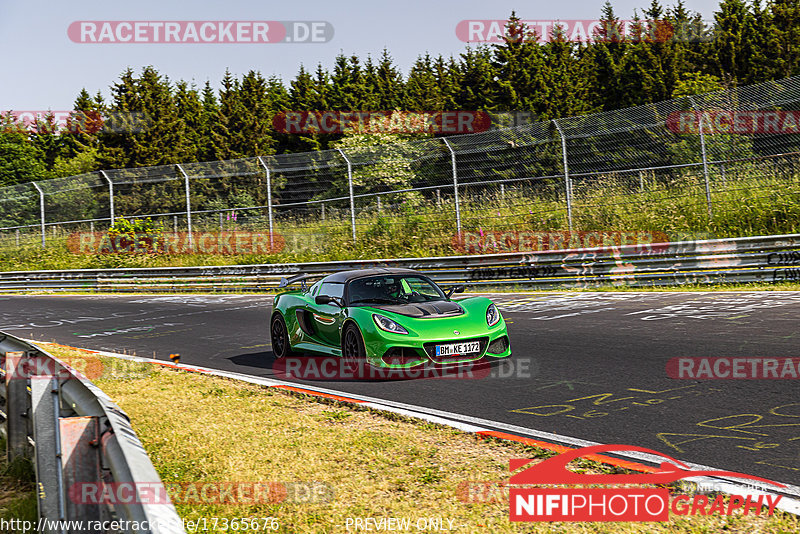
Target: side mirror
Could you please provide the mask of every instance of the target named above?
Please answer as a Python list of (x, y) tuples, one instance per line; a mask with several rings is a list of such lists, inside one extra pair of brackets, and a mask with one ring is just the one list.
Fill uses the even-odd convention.
[(466, 290), (464, 285), (457, 285), (451, 287), (447, 289), (446, 293), (446, 297), (449, 298), (451, 297), (453, 293), (462, 293)]
[(315, 303), (319, 305), (334, 304), (341, 307), (343, 307), (337, 298), (325, 295), (319, 295), (315, 297)]

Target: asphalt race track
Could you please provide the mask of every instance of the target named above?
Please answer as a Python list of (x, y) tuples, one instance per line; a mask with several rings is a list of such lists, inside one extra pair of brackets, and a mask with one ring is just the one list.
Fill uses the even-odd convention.
[[(689, 462), (743, 472), (800, 486), (800, 380), (678, 380), (667, 377), (666, 364), (670, 358), (687, 356), (770, 357), (800, 357), (800, 292), (743, 293), (712, 293), (573, 293), (493, 295), (509, 324), (514, 358), (479, 377), (390, 381), (312, 381), (318, 386), (467, 415), (590, 441), (644, 446)], [(170, 353), (180, 353), (181, 362), (265, 377), (274, 376), (267, 322), (273, 297), (245, 295), (186, 295), (182, 296), (0, 296), (0, 329), (18, 336), (70, 345), (167, 359)]]

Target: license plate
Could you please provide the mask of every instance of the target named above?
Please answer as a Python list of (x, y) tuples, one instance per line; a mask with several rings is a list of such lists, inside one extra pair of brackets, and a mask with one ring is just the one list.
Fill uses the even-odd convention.
[(478, 340), (473, 342), (458, 343), (452, 344), (440, 345), (436, 345), (436, 356), (442, 356), (463, 355), (480, 352), (480, 343)]

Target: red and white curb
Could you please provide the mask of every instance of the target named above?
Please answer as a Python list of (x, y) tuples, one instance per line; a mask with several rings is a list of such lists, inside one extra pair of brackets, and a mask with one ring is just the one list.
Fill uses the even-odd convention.
[[(113, 358), (157, 365), (168, 368), (230, 379), (267, 387), (318, 397), (400, 415), (454, 428), (464, 432), (518, 443), (560, 453), (600, 443), (546, 432), (441, 410), (307, 385), (300, 385), (284, 381), (203, 367), (111, 352), (79, 348), (52, 342), (24, 340), (35, 344), (52, 345)], [(657, 472), (657, 468), (639, 462), (648, 462), (658, 465), (663, 461), (663, 457), (632, 451), (616, 453), (635, 461), (624, 460), (602, 455), (588, 455), (584, 458), (604, 464), (639, 472), (648, 473)], [(755, 490), (748, 486), (721, 478), (694, 477), (685, 479), (704, 487), (712, 487), (712, 491), (745, 496), (774, 496), (779, 494)], [(781, 492), (782, 498), (776, 508), (800, 516), (800, 487), (782, 482), (786, 486)], [(683, 462), (695, 470), (720, 470), (718, 468), (687, 462)], [(562, 445), (555, 442), (566, 443), (574, 447)]]

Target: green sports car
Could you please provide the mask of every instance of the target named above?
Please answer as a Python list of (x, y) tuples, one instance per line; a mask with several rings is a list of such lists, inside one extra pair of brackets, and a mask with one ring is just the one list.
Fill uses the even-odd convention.
[(340, 272), (325, 276), (309, 287), (306, 282), (314, 275), (300, 275), (281, 281), (281, 288), (300, 281), (301, 288), (280, 293), (275, 297), (270, 325), (272, 347), (275, 358), (283, 358), (301, 352), (340, 356), (346, 361), (365, 361), (375, 367), (407, 369), (422, 365), (446, 366), (512, 356), (505, 321), (494, 303), (485, 297), (471, 297), (451, 301), (451, 294), (464, 291), (463, 286), (452, 287), (446, 293), (426, 276), (414, 270), (394, 268), (373, 268)]

